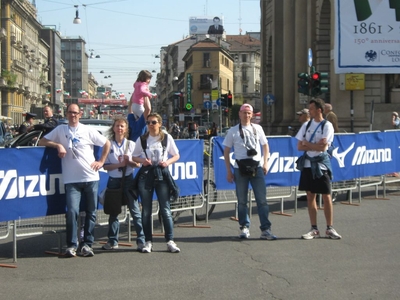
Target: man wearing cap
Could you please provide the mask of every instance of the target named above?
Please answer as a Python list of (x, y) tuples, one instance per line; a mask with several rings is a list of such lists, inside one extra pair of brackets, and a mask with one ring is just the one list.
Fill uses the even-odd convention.
[(43, 124), (38, 124), (34, 125), (29, 128), (28, 127), (28, 131), (35, 130), (42, 130), (44, 134), (46, 134), (50, 132), (52, 130), (58, 125), (58, 121), (57, 120), (53, 115), (53, 111), (51, 107), (50, 106), (46, 106), (43, 108), (43, 112), (45, 119), (45, 120)]
[(392, 115), (392, 124), (394, 129), (399, 129), (400, 127), (400, 120), (397, 112), (393, 112)]
[(29, 127), (31, 127), (34, 121), (34, 120), (37, 116), (37, 115), (33, 113), (27, 112), (25, 116), (25, 120), (20, 126), (18, 131), (20, 135), (27, 132)]
[(298, 115), (298, 120), (301, 124), (305, 124), (304, 123), (309, 121), (310, 119), (309, 114), (309, 110), (306, 108), (305, 108), (301, 110), (297, 112), (296, 113), (297, 117)]
[[(253, 107), (246, 103), (240, 107), (239, 115), (240, 123), (229, 129), (223, 142), (224, 147), (224, 154), (227, 176), (227, 182), (236, 184), (236, 193), (238, 201), (238, 213), (240, 232), (239, 238), (246, 239), (250, 237), (250, 221), (248, 213), (248, 195), (249, 183), (251, 184), (257, 205), (260, 224), (261, 234), (260, 239), (275, 240), (276, 236), (271, 233), (271, 223), (268, 217), (269, 213), (269, 209), (266, 196), (266, 191), (265, 176), (268, 170), (269, 145), (264, 132), (260, 125), (250, 123), (253, 116)], [(230, 160), (230, 156), (232, 147), (234, 151), (235, 162), (233, 168), (233, 172)]]

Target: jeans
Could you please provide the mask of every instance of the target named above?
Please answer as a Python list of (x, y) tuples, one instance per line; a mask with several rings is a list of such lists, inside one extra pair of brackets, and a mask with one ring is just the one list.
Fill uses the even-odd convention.
[(85, 205), (84, 210), (86, 214), (84, 228), (84, 238), (81, 246), (86, 245), (91, 247), (94, 241), (94, 231), (96, 220), (96, 211), (98, 196), (98, 181), (94, 181), (90, 182), (86, 182), (70, 183), (65, 185), (67, 210), (66, 215), (66, 237), (67, 247), (71, 247), (78, 248), (78, 238), (77, 234), (78, 226), (78, 219), (81, 201), (81, 197), (85, 199)]
[[(133, 197), (129, 191), (133, 183), (133, 174), (125, 177), (124, 184), (124, 193), (128, 200), (128, 207), (131, 215), (133, 219), (133, 224), (135, 228), (137, 235), (137, 244), (144, 244), (144, 235), (143, 231), (141, 213), (138, 200), (134, 200)], [(108, 237), (108, 243), (114, 246), (118, 244), (118, 240), (120, 225), (118, 218), (118, 215), (109, 215), (108, 224), (109, 222)], [(119, 188), (121, 184), (122, 178), (114, 178), (110, 177), (107, 184), (107, 187), (112, 189), (115, 188)]]
[(152, 241), (152, 212), (153, 194), (155, 190), (160, 207), (160, 211), (162, 216), (165, 233), (165, 238), (167, 242), (173, 239), (173, 222), (170, 207), (170, 189), (167, 182), (165, 180), (159, 181), (154, 181), (154, 186), (150, 190), (146, 190), (145, 186), (146, 182), (146, 178), (147, 174), (144, 174), (139, 177), (138, 185), (139, 195), (142, 201), (142, 212), (143, 228), (146, 241)]
[(239, 223), (240, 227), (250, 227), (250, 221), (248, 213), (248, 193), (249, 183), (251, 184), (254, 193), (257, 206), (260, 223), (260, 227), (261, 231), (271, 228), (271, 223), (268, 218), (269, 214), (269, 209), (266, 197), (266, 187), (263, 170), (261, 167), (257, 167), (256, 176), (252, 177), (247, 176), (243, 176), (237, 168), (234, 169), (234, 178), (236, 186), (236, 193), (238, 201), (238, 211)]

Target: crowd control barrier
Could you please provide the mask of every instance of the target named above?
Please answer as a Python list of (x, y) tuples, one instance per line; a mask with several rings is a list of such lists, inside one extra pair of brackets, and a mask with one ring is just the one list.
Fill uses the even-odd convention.
[[(65, 191), (62, 183), (61, 164), (55, 149), (39, 147), (29, 147), (17, 149), (0, 149), (0, 239), (5, 239), (13, 232), (16, 254), (16, 238), (23, 236), (47, 233), (62, 233), (65, 228)], [(226, 181), (226, 170), (223, 153), (223, 137), (213, 137), (206, 145), (205, 150), (203, 140), (176, 140), (181, 156), (179, 161), (169, 167), (171, 173), (180, 188), (180, 198), (170, 206), (173, 212), (193, 210), (193, 226), (199, 219), (208, 221), (210, 209), (217, 205), (228, 204), (236, 205), (235, 185)], [(333, 172), (333, 191), (351, 191), (358, 188), (360, 203), (362, 188), (383, 185), (384, 193), (389, 180), (400, 181), (398, 177), (389, 177), (384, 174), (392, 174), (400, 170), (400, 130), (383, 132), (368, 132), (360, 134), (345, 134), (335, 135), (333, 156), (331, 160)], [(297, 150), (297, 139), (287, 136), (269, 136), (268, 138), (270, 150), (269, 171), (265, 178), (268, 200), (276, 199), (281, 202), (280, 214), (284, 214), (284, 201), (293, 196), (302, 195), (297, 189), (300, 174), (295, 167), (295, 161), (302, 153)], [(108, 216), (104, 215), (99, 205), (98, 225), (108, 225)], [(108, 173), (100, 172), (100, 191), (105, 187)], [(158, 214), (157, 200), (153, 202), (153, 216)], [(125, 209), (120, 220), (131, 220)], [(230, 159), (232, 165), (235, 158), (232, 152)], [(250, 192), (249, 200), (254, 200)]]

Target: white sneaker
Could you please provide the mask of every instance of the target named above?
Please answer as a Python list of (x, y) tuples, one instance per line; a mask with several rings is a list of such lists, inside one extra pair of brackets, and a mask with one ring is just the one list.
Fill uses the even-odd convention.
[(90, 257), (94, 256), (94, 253), (92, 248), (87, 245), (84, 245), (81, 249), (81, 255), (85, 257)]
[(178, 253), (180, 252), (180, 248), (178, 248), (175, 242), (171, 240), (167, 243), (167, 247), (168, 251), (172, 252), (173, 253)]
[(107, 243), (104, 245), (102, 247), (103, 250), (112, 250), (117, 249), (119, 248), (118, 244), (112, 245), (108, 242), (109, 243)]
[(303, 234), (301, 238), (304, 239), (308, 240), (316, 238), (316, 237), (320, 237), (320, 235), (319, 230), (311, 228), (311, 229), (308, 233), (304, 234)]
[(65, 252), (64, 255), (64, 256), (69, 257), (76, 257), (76, 248), (72, 247), (68, 247)]
[(152, 249), (152, 243), (151, 241), (147, 241), (146, 243), (145, 241), (144, 247), (142, 249), (142, 253), (151, 253)]
[(241, 230), (241, 232), (239, 236), (239, 238), (244, 239), (248, 239), (250, 237), (250, 233), (248, 228), (244, 226)]
[(327, 238), (336, 239), (340, 239), (343, 237), (337, 233), (335, 229), (331, 228), (326, 230), (326, 236)]

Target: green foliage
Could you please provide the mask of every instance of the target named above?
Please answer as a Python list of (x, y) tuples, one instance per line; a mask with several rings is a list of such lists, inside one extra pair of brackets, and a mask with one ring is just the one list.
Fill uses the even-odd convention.
[(1, 76), (7, 81), (7, 85), (10, 87), (14, 87), (16, 83), (17, 79), (17, 74), (16, 74), (13, 72), (6, 69), (2, 69)]

